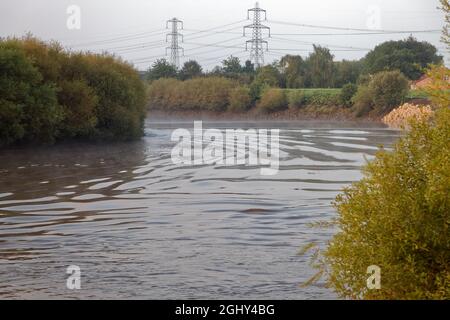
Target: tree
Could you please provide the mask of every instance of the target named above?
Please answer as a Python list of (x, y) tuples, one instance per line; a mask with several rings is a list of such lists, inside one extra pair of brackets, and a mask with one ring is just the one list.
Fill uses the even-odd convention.
[(180, 72), (180, 78), (183, 80), (191, 79), (197, 77), (201, 76), (203, 74), (202, 69), (202, 68), (198, 62), (194, 60), (190, 60), (190, 61), (185, 62)]
[(157, 80), (161, 78), (176, 78), (177, 76), (177, 70), (175, 66), (171, 64), (165, 59), (158, 59), (147, 72), (147, 79), (150, 80)]
[(306, 81), (307, 71), (307, 67), (306, 63), (301, 56), (297, 55), (286, 55), (281, 59), (279, 63), (282, 71), (286, 88), (300, 88), (305, 87)]
[(231, 56), (221, 62), (223, 66), (222, 69), (223, 73), (230, 75), (234, 75), (238, 74), (242, 72), (242, 67), (240, 61), (240, 59), (236, 57)]
[(440, 64), (443, 60), (442, 56), (437, 55), (437, 48), (428, 42), (420, 42), (411, 36), (405, 40), (384, 42), (376, 47), (366, 55), (364, 70), (367, 73), (376, 73), (382, 71), (400, 70), (407, 77), (412, 80), (418, 80), (423, 74), (423, 70), (430, 64)]
[(267, 85), (271, 87), (278, 87), (280, 86), (281, 74), (279, 70), (277, 69), (276, 65), (267, 65), (258, 69), (257, 72), (256, 77), (254, 81), (264, 85)]
[(331, 54), (329, 49), (319, 46), (313, 45), (314, 52), (310, 54), (308, 58), (309, 70), (309, 74), (311, 81), (311, 85), (316, 88), (329, 88), (333, 86), (333, 79), (334, 67), (333, 60), (334, 56)]
[(362, 70), (362, 62), (359, 60), (353, 61), (345, 60), (335, 62), (334, 86), (340, 88), (346, 84), (351, 83), (356, 84)]
[(449, 32), (450, 24), (450, 4), (449, 0), (440, 0), (441, 5), (442, 7), (441, 8), (445, 14), (445, 25), (443, 28), (443, 32), (442, 37), (441, 39), (443, 43), (447, 45), (447, 49), (450, 49), (450, 30)]
[(255, 70), (254, 64), (249, 60), (246, 60), (244, 65), (242, 69), (242, 72), (249, 74), (254, 74)]

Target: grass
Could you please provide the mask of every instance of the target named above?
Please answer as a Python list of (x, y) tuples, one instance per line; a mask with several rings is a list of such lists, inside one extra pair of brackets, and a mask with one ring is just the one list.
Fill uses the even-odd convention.
[(302, 91), (305, 95), (306, 96), (310, 96), (316, 94), (340, 94), (341, 90), (340, 88), (301, 88), (299, 89), (282, 89), (287, 93), (289, 93), (295, 91)]
[(427, 93), (421, 90), (410, 90), (408, 95), (407, 96), (408, 99), (422, 99), (428, 98), (428, 97)]

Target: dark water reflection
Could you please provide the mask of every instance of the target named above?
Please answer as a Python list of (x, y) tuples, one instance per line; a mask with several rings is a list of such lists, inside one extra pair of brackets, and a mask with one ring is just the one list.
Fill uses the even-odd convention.
[[(281, 161), (279, 175), (261, 176), (258, 168), (209, 166), (195, 167), (182, 167), (171, 164), (170, 153), (174, 144), (170, 141), (171, 129), (181, 127), (192, 128), (192, 123), (159, 122), (147, 124), (147, 136), (140, 141), (126, 144), (92, 145), (72, 145), (0, 151), (0, 297), (5, 298), (220, 298), (247, 298), (251, 299), (278, 298), (333, 298), (334, 294), (320, 284), (305, 288), (297, 286), (313, 274), (305, 258), (297, 255), (299, 246), (312, 241), (326, 243), (334, 230), (309, 228), (309, 223), (328, 219), (336, 214), (330, 204), (342, 187), (360, 178), (360, 166), (374, 155), (378, 145), (390, 146), (399, 133), (381, 127), (340, 123), (257, 123), (260, 128), (281, 128)], [(66, 288), (66, 267), (73, 264), (80, 266), (82, 271), (82, 290), (73, 292)], [(236, 122), (232, 123), (208, 123), (209, 127), (223, 128), (228, 127), (241, 128), (256, 127), (252, 123)]]

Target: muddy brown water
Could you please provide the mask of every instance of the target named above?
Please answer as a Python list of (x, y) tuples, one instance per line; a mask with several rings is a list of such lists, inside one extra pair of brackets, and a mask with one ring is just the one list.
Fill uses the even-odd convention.
[[(307, 257), (297, 255), (300, 247), (310, 242), (325, 244), (336, 230), (311, 228), (310, 223), (329, 220), (337, 214), (330, 204), (342, 188), (361, 178), (360, 167), (374, 155), (379, 144), (389, 148), (400, 134), (381, 125), (323, 122), (207, 122), (203, 126), (215, 128), (280, 128), (280, 172), (274, 176), (261, 176), (258, 168), (246, 166), (227, 167), (218, 165), (189, 167), (172, 164), (170, 155), (174, 143), (169, 139), (174, 128), (192, 129), (193, 122), (161, 121), (146, 123), (146, 136), (138, 142), (94, 145), (76, 144), (0, 151), (0, 298), (71, 298), (220, 299), (329, 299), (337, 296), (321, 282), (304, 289), (298, 285), (314, 274)], [(81, 267), (81, 290), (69, 290), (66, 286), (66, 269), (70, 264)]]

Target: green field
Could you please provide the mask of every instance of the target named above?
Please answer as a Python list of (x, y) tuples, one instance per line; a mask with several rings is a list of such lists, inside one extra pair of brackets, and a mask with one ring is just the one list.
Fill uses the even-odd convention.
[(302, 88), (298, 89), (282, 89), (288, 94), (294, 91), (299, 91), (303, 92), (306, 96), (310, 96), (316, 94), (330, 94), (335, 95), (340, 94), (341, 90), (340, 88)]
[(407, 98), (410, 99), (427, 98), (428, 98), (428, 94), (421, 90), (410, 90), (408, 95)]
[(303, 88), (301, 89), (282, 89), (286, 94), (289, 101), (299, 101), (296, 103), (299, 105), (324, 106), (334, 106), (341, 105), (341, 88)]

